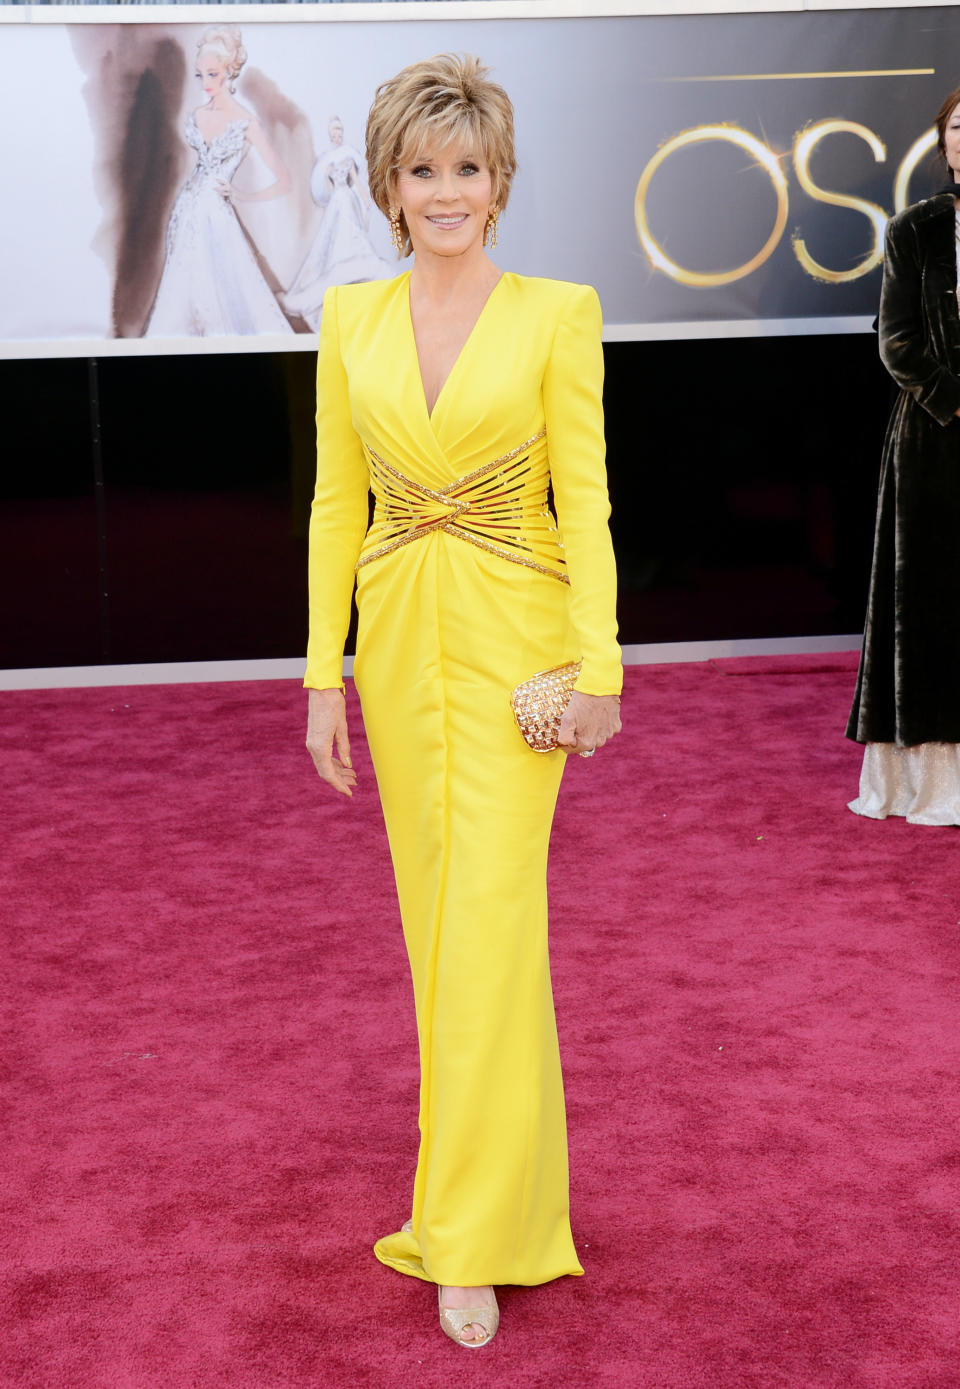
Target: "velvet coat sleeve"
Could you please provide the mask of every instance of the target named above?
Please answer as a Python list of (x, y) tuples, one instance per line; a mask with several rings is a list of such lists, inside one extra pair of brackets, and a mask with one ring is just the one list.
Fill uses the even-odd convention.
[(929, 223), (917, 220), (914, 208), (892, 219), (887, 228), (879, 324), (881, 358), (896, 383), (911, 395), (941, 425), (948, 426), (960, 404), (960, 378), (947, 368), (935, 346), (945, 314), (941, 298), (950, 292), (949, 282), (945, 290), (935, 261), (928, 266), (922, 239)]
[(571, 617), (580, 642), (583, 664), (575, 689), (598, 696), (619, 693), (622, 686), (621, 652), (617, 642), (616, 601), (616, 568), (608, 523), (610, 508), (606, 482), (602, 395), (603, 378), (602, 315), (598, 297), (592, 287), (574, 286), (558, 323), (542, 386), (552, 485), (571, 588)]
[(356, 565), (367, 526), (369, 475), (362, 444), (353, 426), (347, 378), (340, 349), (337, 291), (334, 287), (325, 294), (320, 334), (317, 373), (317, 480), (311, 511), (308, 572), (309, 604), (309, 632), (305, 686), (309, 688), (343, 688), (342, 657), (349, 624)]

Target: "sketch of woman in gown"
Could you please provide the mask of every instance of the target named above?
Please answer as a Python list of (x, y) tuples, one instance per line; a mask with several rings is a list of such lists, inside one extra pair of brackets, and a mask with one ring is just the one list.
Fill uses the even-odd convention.
[(363, 158), (355, 148), (343, 143), (344, 127), (338, 116), (333, 116), (327, 126), (332, 146), (317, 160), (311, 175), (311, 193), (315, 202), (325, 210), (315, 239), (292, 285), (280, 298), (288, 312), (304, 319), (315, 332), (319, 330), (323, 295), (329, 286), (391, 277), (396, 269), (377, 254), (369, 238), (370, 199), (365, 187)]
[[(293, 332), (262, 272), (233, 204), (238, 201), (265, 201), (285, 195), (290, 187), (290, 175), (256, 118), (234, 98), (235, 81), (247, 59), (239, 30), (230, 25), (204, 31), (197, 47), (197, 74), (208, 100), (190, 115), (185, 129), (186, 142), (196, 154), (196, 165), (177, 197), (168, 225), (165, 266), (144, 336), (211, 336)], [(269, 186), (256, 192), (240, 192), (231, 181), (250, 148), (255, 149), (275, 178)]]

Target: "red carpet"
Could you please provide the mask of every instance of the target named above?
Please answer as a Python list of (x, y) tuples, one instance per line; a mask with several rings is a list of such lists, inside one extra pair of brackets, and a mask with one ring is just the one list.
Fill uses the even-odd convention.
[(960, 841), (955, 830), (862, 821), (844, 809), (856, 788), (860, 752), (840, 736), (853, 684), (853, 657), (817, 657), (630, 669), (621, 745), (569, 769), (555, 833), (552, 869), (553, 962), (570, 1113), (574, 1227), (587, 1277), (502, 1294), (503, 1330), (489, 1350), (465, 1354), (438, 1333), (430, 1288), (380, 1267), (369, 1246), (406, 1216), (415, 1150), (416, 1063), (412, 1005), (372, 773), (357, 735), (361, 789), (351, 804), (324, 794), (302, 749), (303, 693), (291, 682), (24, 693), (2, 695), (4, 996), (2, 1151), (5, 1307), (0, 1338), (0, 1383), (44, 1389), (304, 1389), (308, 1386), (584, 1386), (621, 1389), (958, 1389), (960, 1235)]

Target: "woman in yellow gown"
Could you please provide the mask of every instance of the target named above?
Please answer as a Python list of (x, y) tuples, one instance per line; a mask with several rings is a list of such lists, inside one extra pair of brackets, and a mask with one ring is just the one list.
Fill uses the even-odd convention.
[[(308, 745), (322, 777), (346, 795), (354, 789), (342, 691), (342, 655), (356, 575), (359, 627), (354, 671), (390, 843), (414, 988), (421, 1064), (420, 1145), (410, 1219), (374, 1249), (383, 1264), (440, 1286), (441, 1326), (459, 1344), (487, 1343), (499, 1324), (493, 1284), (537, 1284), (581, 1270), (570, 1232), (565, 1112), (548, 958), (545, 868), (552, 818), (567, 751), (589, 756), (619, 730), (620, 653), (616, 642), (614, 565), (603, 459), (601, 315), (596, 293), (583, 286), (499, 272), (483, 250), (507, 199), (514, 166), (511, 103), (475, 59), (444, 55), (406, 69), (378, 90), (366, 131), (371, 194), (390, 219), (398, 252), (415, 251), (414, 269), (396, 279), (331, 289), (325, 297), (318, 362), (318, 476), (311, 521)], [(562, 750), (537, 755), (523, 742), (508, 705), (512, 688), (542, 669), (579, 659), (583, 665), (561, 728)], [(558, 521), (548, 509), (547, 486), (552, 485)], [(377, 504), (368, 528), (368, 490)]]

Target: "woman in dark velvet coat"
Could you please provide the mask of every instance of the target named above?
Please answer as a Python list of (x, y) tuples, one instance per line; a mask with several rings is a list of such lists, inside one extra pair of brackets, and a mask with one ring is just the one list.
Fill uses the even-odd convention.
[[(899, 813), (920, 824), (960, 824), (960, 324), (957, 259), (960, 248), (960, 203), (949, 188), (893, 217), (887, 231), (879, 326), (881, 359), (901, 390), (887, 430), (882, 462), (871, 584), (857, 687), (846, 736), (867, 744), (858, 797), (849, 808), (873, 819)], [(960, 87), (947, 98), (937, 118), (938, 143), (960, 197)]]

